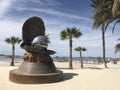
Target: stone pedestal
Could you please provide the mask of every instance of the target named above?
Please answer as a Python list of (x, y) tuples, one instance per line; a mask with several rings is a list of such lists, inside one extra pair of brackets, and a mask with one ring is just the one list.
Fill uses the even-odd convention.
[(25, 84), (34, 84), (47, 83), (51, 83), (61, 81), (63, 77), (63, 72), (59, 70), (56, 70), (55, 66), (53, 62), (42, 62), (38, 63), (32, 62), (23, 62), (18, 69), (11, 70), (9, 74), (9, 80), (16, 83)]

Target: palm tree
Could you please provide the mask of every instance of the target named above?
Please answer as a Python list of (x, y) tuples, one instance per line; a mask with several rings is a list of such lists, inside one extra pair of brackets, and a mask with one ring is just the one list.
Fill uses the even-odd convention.
[(66, 28), (66, 29), (62, 31), (60, 37), (61, 35), (61, 40), (69, 40), (69, 44), (70, 52), (70, 57), (69, 68), (72, 69), (73, 69), (72, 62), (72, 42), (73, 42), (72, 38), (78, 38), (83, 34), (79, 31), (80, 30), (75, 27), (71, 27), (73, 28)]
[(5, 42), (12, 45), (12, 55), (11, 59), (12, 57), (11, 64), (9, 65), (14, 66), (14, 62), (15, 52), (15, 44), (19, 44), (22, 40), (17, 37), (11, 36), (13, 37), (7, 38), (6, 37)]
[(94, 9), (94, 22), (93, 26), (95, 29), (99, 27), (101, 27), (102, 31), (103, 46), (103, 60), (105, 63), (104, 62), (105, 66), (106, 68), (107, 66), (105, 60), (105, 38), (104, 40), (105, 35), (104, 35), (107, 28), (111, 22), (115, 21), (114, 25), (113, 26), (112, 31), (114, 31), (116, 24), (120, 22), (120, 0), (92, 0), (92, 4), (91, 5)]
[(75, 51), (81, 52), (80, 53), (80, 58), (81, 68), (83, 68), (83, 64), (82, 55), (82, 51), (86, 51), (88, 50), (84, 47), (80, 47), (80, 46), (76, 48), (75, 47)]
[(113, 21), (112, 12), (112, 10), (106, 7), (110, 7), (109, 6), (112, 1), (106, 2), (108, 0), (92, 0), (92, 4), (91, 5), (94, 9), (94, 16), (93, 17), (94, 21), (93, 25), (93, 29), (98, 29), (100, 26), (102, 33), (102, 39), (103, 53), (103, 61), (106, 68), (107, 68), (107, 62), (105, 60), (105, 33), (106, 29), (109, 24), (109, 23)]
[(116, 45), (115, 46), (115, 53), (119, 52), (120, 54), (120, 43)]
[(92, 0), (92, 4), (91, 5), (94, 9), (94, 15), (93, 19), (94, 17), (94, 22), (93, 26), (96, 30), (98, 27), (101, 27), (102, 31), (102, 35), (103, 47), (103, 61), (106, 68), (107, 66), (105, 59), (105, 32), (108, 26), (111, 22), (116, 21), (114, 25), (113, 26), (112, 32), (113, 30), (114, 32), (114, 29), (117, 23), (120, 22), (120, 0)]

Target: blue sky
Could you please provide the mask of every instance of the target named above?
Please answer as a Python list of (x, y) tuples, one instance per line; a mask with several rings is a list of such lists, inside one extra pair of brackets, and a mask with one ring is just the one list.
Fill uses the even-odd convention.
[[(50, 39), (51, 43), (48, 48), (57, 52), (54, 56), (69, 56), (69, 45), (68, 41), (61, 41), (60, 38), (60, 32), (68, 27), (76, 27), (80, 29), (80, 31), (84, 34), (78, 39), (73, 39), (73, 52), (73, 56), (79, 56), (79, 53), (75, 51), (74, 52), (74, 48), (76, 48), (78, 46), (86, 47), (88, 50), (82, 54), (84, 55), (82, 56), (96, 56), (94, 57), (102, 56), (102, 48), (101, 33), (101, 29), (95, 30), (92, 29), (93, 19), (93, 10), (91, 6), (90, 5), (91, 0), (0, 0), (0, 53), (7, 54), (11, 54), (11, 45), (6, 44), (4, 41), (7, 37), (16, 36), (21, 38), (22, 34), (22, 26), (26, 19), (27, 19), (33, 16), (37, 16), (42, 18), (45, 24), (46, 30), (46, 34), (49, 34)], [(114, 54), (114, 46), (120, 42), (116, 40), (120, 37), (119, 36), (120, 32), (119, 31), (120, 26), (118, 24), (115, 29), (115, 33), (113, 35), (111, 31), (112, 25), (113, 24), (111, 24), (106, 32), (106, 56), (109, 57), (116, 57), (120, 56), (118, 54)], [(16, 45), (16, 54), (22, 55), (26, 52), (22, 49), (21, 49), (19, 45)]]

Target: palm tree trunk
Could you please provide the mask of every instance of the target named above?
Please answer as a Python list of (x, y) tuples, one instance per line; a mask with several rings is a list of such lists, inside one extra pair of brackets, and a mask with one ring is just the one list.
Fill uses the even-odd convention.
[(105, 58), (106, 58), (105, 55), (105, 35), (104, 24), (102, 24), (102, 40), (103, 52), (103, 60), (105, 68), (107, 68), (107, 64)]
[(70, 60), (69, 65), (69, 69), (73, 69), (72, 62), (72, 39), (69, 40), (70, 46)]
[(12, 60), (10, 65), (13, 66), (14, 66), (14, 62), (15, 52), (14, 53), (15, 49), (15, 45), (13, 45), (12, 48)]
[(80, 58), (81, 68), (83, 68), (83, 64), (82, 57), (82, 52), (80, 50)]

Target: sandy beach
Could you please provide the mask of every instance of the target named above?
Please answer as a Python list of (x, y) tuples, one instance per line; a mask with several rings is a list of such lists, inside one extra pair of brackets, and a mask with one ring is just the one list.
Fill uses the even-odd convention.
[(79, 62), (73, 62), (73, 65), (74, 69), (72, 70), (67, 69), (68, 67), (68, 62), (54, 62), (57, 68), (58, 68), (64, 72), (64, 77), (62, 81), (60, 82), (55, 83), (41, 84), (17, 84), (9, 81), (9, 72), (10, 70), (18, 68), (18, 65), (19, 67), (20, 63), (15, 63), (15, 66), (9, 66), (9, 62), (0, 62), (0, 90), (120, 90), (120, 63), (116, 64), (108, 63), (109, 69), (105, 69), (104, 66), (105, 65), (91, 64), (86, 64), (84, 65), (84, 69), (81, 69), (80, 66)]

